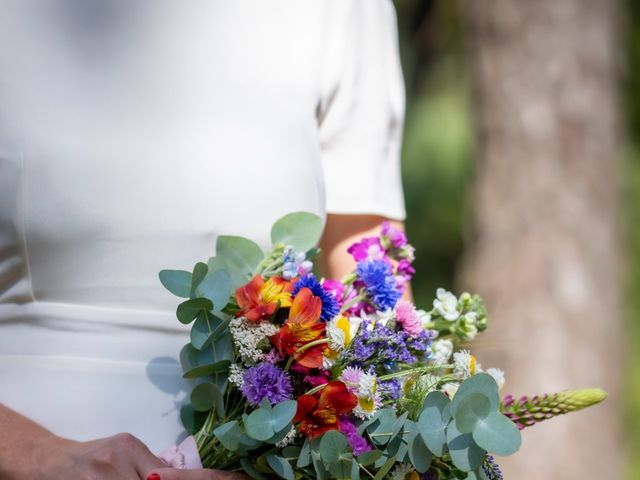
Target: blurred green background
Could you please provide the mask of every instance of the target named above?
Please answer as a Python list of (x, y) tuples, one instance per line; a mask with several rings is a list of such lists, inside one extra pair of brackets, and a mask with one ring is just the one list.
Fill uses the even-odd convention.
[[(413, 282), (417, 304), (426, 305), (432, 300), (436, 287), (455, 288), (455, 275), (463, 250), (463, 236), (468, 206), (467, 194), (473, 172), (473, 128), (470, 109), (470, 92), (464, 56), (463, 29), (457, 2), (435, 1), (396, 0), (400, 33), (400, 45), (407, 92), (407, 111), (403, 152), (403, 176), (408, 212), (407, 230), (417, 250), (416, 267), (418, 273)], [(627, 340), (624, 395), (627, 462), (627, 480), (640, 478), (640, 427), (640, 294), (640, 208), (640, 3), (636, 0), (622, 0), (621, 65), (620, 85), (625, 127), (620, 177), (624, 208), (622, 214), (624, 246), (623, 265), (625, 276), (625, 336)]]

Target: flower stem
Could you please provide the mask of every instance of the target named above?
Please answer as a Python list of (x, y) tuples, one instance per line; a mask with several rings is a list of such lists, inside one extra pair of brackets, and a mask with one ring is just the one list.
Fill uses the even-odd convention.
[(310, 348), (319, 345), (328, 343), (330, 339), (323, 338), (308, 343), (302, 346), (294, 352), (293, 356), (290, 356), (288, 360), (284, 370), (287, 371), (289, 370), (294, 360), (295, 356), (300, 354)]

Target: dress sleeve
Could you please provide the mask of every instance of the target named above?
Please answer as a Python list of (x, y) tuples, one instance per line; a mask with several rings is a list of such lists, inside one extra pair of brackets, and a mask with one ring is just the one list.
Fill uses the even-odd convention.
[(340, 0), (339, 11), (331, 18), (322, 79), (323, 84), (318, 113), (320, 142), (326, 192), (327, 212), (342, 214), (377, 214), (402, 221), (406, 215), (401, 181), (400, 154), (405, 104), (404, 84), (399, 57), (396, 12), (390, 0)]

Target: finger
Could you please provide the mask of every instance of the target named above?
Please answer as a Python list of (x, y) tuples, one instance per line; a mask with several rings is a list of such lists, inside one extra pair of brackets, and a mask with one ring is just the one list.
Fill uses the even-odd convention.
[(166, 467), (166, 464), (149, 450), (144, 443), (131, 434), (123, 433), (112, 437), (114, 439), (129, 463), (134, 468), (138, 478), (145, 478), (146, 473), (153, 469)]
[(145, 478), (147, 480), (243, 480), (249, 478), (240, 473), (208, 469), (196, 470), (182, 470), (170, 468), (161, 468), (150, 471)]

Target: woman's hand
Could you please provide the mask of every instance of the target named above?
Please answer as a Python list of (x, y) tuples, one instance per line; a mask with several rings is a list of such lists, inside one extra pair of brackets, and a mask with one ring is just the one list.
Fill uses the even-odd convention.
[(152, 470), (145, 480), (249, 480), (251, 478), (241, 473), (208, 469), (202, 470), (181, 470), (168, 468)]

